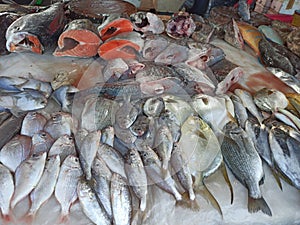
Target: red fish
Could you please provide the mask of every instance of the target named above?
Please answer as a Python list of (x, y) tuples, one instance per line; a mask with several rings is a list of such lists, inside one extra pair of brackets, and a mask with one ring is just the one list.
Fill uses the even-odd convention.
[(92, 57), (96, 55), (99, 47), (102, 42), (93, 24), (90, 20), (86, 19), (77, 19), (79, 20), (74, 20), (69, 23), (66, 27), (65, 31), (60, 35), (58, 42), (58, 47), (52, 55), (58, 56), (62, 56), (85, 57)]

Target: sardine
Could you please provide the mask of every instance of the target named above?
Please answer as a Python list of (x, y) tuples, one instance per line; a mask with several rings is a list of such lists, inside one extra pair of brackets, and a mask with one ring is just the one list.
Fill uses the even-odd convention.
[(106, 213), (104, 209), (102, 209), (97, 200), (97, 199), (96, 195), (91, 187), (87, 181), (83, 179), (80, 179), (78, 183), (77, 189), (77, 193), (81, 207), (84, 213), (91, 221), (97, 225), (110, 225), (111, 223), (109, 218)]
[(13, 208), (36, 187), (43, 173), (44, 168), (47, 154), (45, 152), (34, 155), (29, 158), (21, 163), (19, 167), (16, 169), (15, 176), (15, 189), (13, 197), (11, 203), (11, 207)]
[(21, 134), (24, 135), (31, 136), (31, 137), (36, 133), (43, 130), (44, 125), (45, 125), (47, 120), (41, 113), (35, 112), (28, 112), (25, 117), (22, 123)]
[(4, 165), (0, 164), (0, 207), (2, 215), (2, 219), (5, 221), (10, 221), (10, 204), (14, 191), (14, 182), (13, 177), (11, 173), (8, 168), (7, 169)]
[(39, 132), (33, 135), (32, 140), (32, 145), (31, 150), (32, 154), (37, 154), (41, 152), (47, 152), (47, 154), (49, 150), (55, 141), (47, 132), (43, 131), (39, 131)]
[(68, 155), (72, 155), (76, 156), (77, 154), (75, 147), (74, 141), (72, 136), (66, 135), (62, 135), (64, 136), (59, 137), (53, 144), (49, 150), (48, 155), (48, 156), (59, 155), (60, 157), (60, 161), (63, 162)]
[(70, 206), (74, 203), (78, 196), (77, 193), (77, 188), (78, 182), (80, 178), (83, 174), (82, 169), (81, 169), (79, 160), (76, 156), (70, 155), (64, 160), (64, 161), (61, 166), (61, 167), (54, 193), (56, 198), (59, 203), (61, 207), (61, 222), (63, 222), (68, 219), (67, 218), (69, 214)]
[(131, 219), (133, 208), (132, 210), (131, 200), (131, 196), (130, 191), (126, 182), (123, 177), (116, 173), (115, 172), (112, 176), (111, 185), (111, 200), (113, 216), (113, 224), (118, 225), (130, 225), (131, 223)]
[(144, 168), (142, 160), (137, 150), (133, 148), (128, 151), (128, 152), (125, 157), (125, 164), (124, 166), (128, 181), (129, 185), (131, 186), (133, 191), (140, 201), (140, 205), (139, 207), (141, 211), (145, 211), (146, 207), (147, 199), (147, 176), (145, 171)]

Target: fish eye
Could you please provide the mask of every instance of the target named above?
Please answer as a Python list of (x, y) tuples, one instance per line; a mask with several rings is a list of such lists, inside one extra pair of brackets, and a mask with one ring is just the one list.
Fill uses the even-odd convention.
[(55, 120), (57, 119), (57, 116), (52, 116), (52, 119)]
[(41, 137), (46, 137), (46, 133), (42, 132), (44, 133), (41, 133)]
[(45, 105), (47, 102), (44, 100), (43, 99), (40, 103), (43, 105)]
[(78, 162), (78, 158), (75, 158), (75, 162)]

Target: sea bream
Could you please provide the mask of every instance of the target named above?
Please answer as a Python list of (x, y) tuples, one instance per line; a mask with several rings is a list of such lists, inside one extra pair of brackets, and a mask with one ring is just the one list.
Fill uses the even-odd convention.
[(61, 32), (64, 27), (66, 21), (63, 3), (55, 3), (45, 10), (41, 12), (33, 13), (25, 15), (19, 18), (12, 23), (8, 28), (6, 32), (6, 47), (8, 51), (13, 52), (31, 51), (35, 53), (42, 54), (47, 46), (51, 45), (55, 43), (58, 36)]

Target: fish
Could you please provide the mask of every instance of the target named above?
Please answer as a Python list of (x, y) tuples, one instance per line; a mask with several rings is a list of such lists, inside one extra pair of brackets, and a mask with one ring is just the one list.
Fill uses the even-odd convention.
[(66, 25), (63, 32), (60, 35), (57, 43), (58, 47), (56, 49), (53, 53), (54, 56), (66, 56), (86, 58), (96, 56), (99, 47), (102, 42), (94, 25), (89, 19), (77, 19), (73, 20)]
[(154, 62), (156, 63), (160, 63), (168, 65), (172, 65), (178, 63), (186, 61), (188, 58), (188, 47), (173, 43), (170, 43), (162, 52), (155, 57)]
[(177, 201), (183, 200), (182, 199), (182, 197), (179, 191), (177, 190), (174, 179), (171, 176), (169, 172), (165, 173), (161, 170), (161, 164), (162, 164), (157, 155), (149, 146), (145, 146), (141, 149), (139, 149), (139, 152), (145, 168), (147, 175), (151, 180), (152, 182), (163, 190), (173, 195), (176, 200)]
[(93, 187), (94, 190), (96, 194), (107, 214), (109, 218), (113, 218), (112, 210), (111, 197), (111, 189), (112, 173), (105, 163), (106, 162), (102, 159), (98, 157), (96, 157), (93, 163), (92, 168), (92, 176), (95, 180)]
[(164, 32), (165, 28), (165, 26), (162, 20), (156, 14), (149, 12), (144, 12), (140, 11), (130, 15), (130, 19), (133, 25), (134, 29), (135, 30), (144, 33), (160, 34)]
[(181, 132), (181, 126), (180, 122), (176, 116), (175, 115), (175, 114), (168, 110), (164, 110), (164, 112), (160, 115), (159, 119), (159, 123), (165, 125), (167, 125), (172, 135), (173, 139), (174, 142), (178, 142), (179, 138), (180, 140)]
[(108, 39), (103, 44), (102, 43), (98, 49), (98, 55), (102, 58), (106, 60), (118, 58), (127, 59), (133, 59), (137, 58), (137, 54), (141, 51), (144, 45), (144, 41), (139, 33), (132, 31), (134, 32), (129, 32), (118, 34), (118, 35)]
[(174, 13), (172, 17), (167, 21), (165, 30), (168, 35), (173, 38), (177, 39), (186, 37), (190, 37), (192, 35), (196, 28), (196, 25), (192, 17), (191, 16), (188, 12), (180, 12), (178, 13)]
[(42, 176), (45, 164), (46, 159), (46, 155), (45, 151), (35, 155), (33, 155), (21, 163), (16, 170), (14, 178), (15, 178), (15, 187), (14, 194), (11, 201), (11, 207), (12, 209), (35, 188), (39, 181)]
[(284, 44), (282, 39), (276, 30), (275, 31), (272, 27), (265, 25), (260, 25), (258, 28), (259, 31), (262, 32), (267, 39), (280, 45), (283, 45)]
[(244, 70), (240, 67), (237, 67), (235, 68), (229, 72), (226, 76), (222, 81), (218, 83), (215, 93), (218, 95), (219, 94), (224, 94), (230, 89), (233, 84), (237, 83), (245, 74)]
[(300, 113), (300, 95), (298, 94), (286, 94), (287, 99), (288, 99), (290, 104), (288, 105), (287, 109), (291, 111), (293, 111), (293, 110), (298, 112), (299, 115)]
[(0, 165), (0, 190), (0, 207), (2, 216), (2, 220), (5, 222), (7, 222), (11, 221), (10, 208), (10, 204), (14, 191), (14, 181), (13, 176), (8, 168), (1, 164)]
[(12, 172), (15, 172), (17, 168), (22, 162), (28, 158), (31, 153), (31, 137), (30, 137), (23, 135), (17, 135), (14, 137), (1, 148), (0, 155), (0, 162), (5, 166)]
[(165, 49), (168, 47), (169, 43), (164, 37), (160, 36), (155, 36), (152, 38), (146, 38), (142, 52), (142, 54), (143, 58), (147, 60), (152, 61)]
[(26, 82), (26, 78), (18, 77), (1, 76), (0, 79), (0, 87), (3, 92), (16, 92), (21, 91), (15, 86), (22, 84)]
[(48, 152), (48, 156), (52, 156), (59, 155), (60, 157), (60, 161), (63, 162), (68, 155), (72, 155), (76, 156), (77, 154), (75, 147), (74, 140), (72, 136), (66, 135), (64, 135), (60, 137), (53, 143)]
[(261, 159), (255, 148), (253, 143), (244, 131), (235, 124), (235, 122), (230, 122), (226, 124), (224, 129), (225, 135), (223, 141), (221, 145), (221, 149), (224, 160), (226, 164), (230, 169), (234, 175), (248, 190), (248, 212), (253, 213), (260, 211), (260, 210), (267, 215), (272, 216), (272, 212), (263, 197), (259, 186), (262, 182), (264, 175)]
[(123, 74), (124, 73), (129, 70), (129, 66), (123, 59), (119, 58), (114, 58), (116, 59), (107, 60), (107, 64), (106, 65), (103, 69), (102, 71), (104, 79), (104, 81), (110, 82), (110, 81), (114, 80), (118, 80)]
[(61, 86), (54, 91), (53, 92), (51, 96), (61, 107), (63, 112), (71, 112), (73, 100), (75, 95), (79, 90), (73, 86), (69, 85), (64, 85), (62, 86)]
[(114, 126), (115, 134), (115, 136), (123, 142), (127, 144), (131, 144), (135, 142), (137, 138), (128, 128), (124, 129), (120, 128), (116, 123)]
[(103, 128), (101, 132), (102, 132), (101, 139), (101, 143), (109, 145), (112, 147), (113, 147), (114, 139), (114, 132), (115, 134), (113, 126), (106, 126), (108, 127)]
[(286, 108), (288, 104), (288, 100), (284, 94), (278, 90), (272, 89), (263, 88), (255, 93), (253, 96), (253, 98), (254, 102), (259, 109), (269, 112), (277, 111), (277, 108)]
[(97, 28), (102, 41), (104, 41), (104, 42), (108, 39), (122, 33), (132, 32), (134, 28), (133, 24), (132, 23), (129, 19), (125, 18), (119, 18), (119, 15), (115, 14), (111, 14), (105, 19), (103, 23), (98, 26), (98, 28)]
[(35, 216), (37, 212), (40, 208), (52, 195), (54, 191), (60, 169), (60, 163), (61, 163), (59, 155), (52, 155), (54, 156), (49, 156), (46, 160), (45, 167), (42, 175), (37, 185), (30, 194), (31, 204), (30, 208), (28, 211), (26, 216), (27, 218), (26, 220), (30, 222)]
[(22, 135), (26, 135), (31, 137), (38, 132), (43, 130), (44, 126), (45, 125), (47, 120), (41, 113), (35, 112), (28, 112), (24, 118), (23, 120), (21, 129), (20, 134)]
[(122, 104), (116, 112), (115, 115), (115, 123), (122, 129), (126, 129), (130, 127), (134, 122), (136, 119), (138, 115), (138, 110), (130, 101), (130, 97), (126, 97), (123, 102)]
[(7, 51), (6, 46), (6, 40), (5, 36), (7, 28), (9, 27), (11, 23), (12, 23), (21, 16), (16, 13), (8, 12), (3, 12), (1, 13), (0, 14), (0, 23), (2, 24), (2, 28), (0, 32), (0, 55), (5, 55), (9, 54), (9, 51)]
[(97, 131), (89, 132), (82, 142), (82, 143), (79, 149), (77, 149), (79, 154), (79, 158), (82, 169), (87, 181), (91, 180), (92, 176), (91, 171), (92, 165), (95, 158), (100, 145), (101, 131), (99, 130)]
[(61, 207), (60, 217), (60, 221), (63, 222), (67, 220), (69, 214), (70, 206), (75, 202), (78, 197), (77, 193), (77, 189), (78, 183), (80, 178), (83, 174), (78, 157), (71, 155), (69, 155), (62, 163), (58, 178), (55, 189), (54, 194)]
[(245, 128), (246, 121), (248, 120), (248, 115), (247, 110), (242, 103), (239, 97), (238, 96), (233, 94), (230, 97), (234, 105), (234, 114), (240, 127)]
[(141, 115), (139, 115), (133, 124), (129, 128), (133, 135), (137, 136), (138, 137), (142, 136), (148, 131), (149, 127), (150, 120), (149, 120), (147, 116)]
[(0, 97), (0, 103), (1, 107), (10, 110), (13, 114), (18, 115), (20, 112), (31, 111), (45, 108), (47, 104), (47, 99), (41, 92), (34, 90), (28, 90), (24, 91), (15, 93), (2, 93)]
[(242, 20), (246, 21), (250, 21), (250, 7), (247, 2), (247, 0), (239, 0), (238, 3), (238, 12), (239, 16), (243, 19)]
[(113, 173), (111, 183), (111, 200), (113, 216), (113, 223), (117, 225), (118, 224), (130, 225), (131, 224), (132, 212), (133, 211), (132, 204), (132, 199), (130, 191), (126, 181), (123, 177), (116, 173)]
[(87, 180), (81, 179), (80, 179), (77, 186), (77, 193), (81, 207), (84, 213), (91, 221), (97, 225), (107, 225), (111, 224), (109, 217), (107, 216), (105, 211), (99, 204), (95, 193), (92, 188), (89, 184)]
[(137, 149), (133, 148), (131, 148), (127, 153), (124, 158), (125, 158), (125, 162), (124, 166), (128, 182), (128, 183), (139, 200), (140, 202), (139, 208), (142, 212), (145, 211), (146, 207), (147, 199), (147, 177), (142, 160)]
[(228, 24), (224, 25), (224, 33), (225, 31), (224, 39), (225, 41), (235, 47), (240, 49), (244, 49), (245, 48), (244, 44), (244, 40), (237, 24), (233, 17), (232, 19)]
[(63, 3), (55, 3), (43, 11), (35, 13), (27, 14), (21, 17), (16, 20), (10, 25), (6, 31), (6, 47), (8, 51), (13, 52), (17, 52), (30, 51), (38, 54), (42, 54), (48, 46), (50, 46), (55, 43), (58, 36), (62, 31), (65, 25), (66, 20)]
[(149, 117), (158, 117), (162, 112), (164, 110), (165, 104), (162, 98), (160, 97), (150, 97), (152, 98), (147, 98), (143, 106), (143, 113)]
[(32, 154), (37, 154), (41, 152), (47, 152), (47, 154), (49, 150), (55, 141), (51, 136), (50, 134), (44, 131), (39, 131), (39, 132), (33, 135), (32, 138), (32, 145), (31, 150)]

